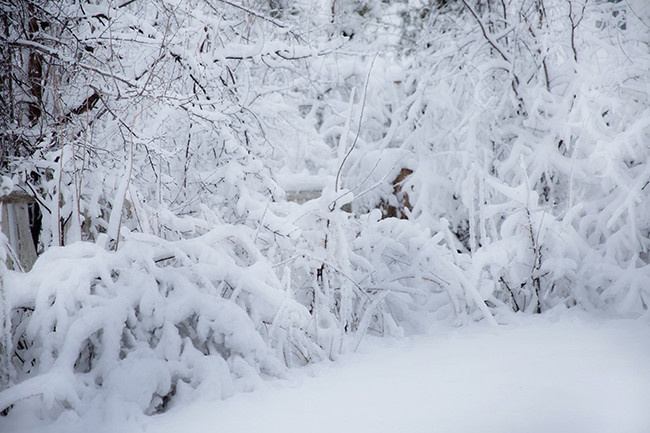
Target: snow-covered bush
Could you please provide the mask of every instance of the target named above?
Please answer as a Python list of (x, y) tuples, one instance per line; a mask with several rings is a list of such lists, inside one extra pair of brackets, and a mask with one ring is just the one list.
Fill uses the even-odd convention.
[[(16, 111), (2, 114), (6, 126), (1, 168), (36, 197), (43, 215), (38, 261), (28, 274), (5, 268), (6, 241), (0, 234), (0, 271), (2, 311), (0, 410), (14, 417), (30, 411), (45, 419), (109, 410), (132, 416), (156, 413), (201, 395), (217, 399), (253, 387), (261, 377), (282, 375), (286, 368), (326, 359), (356, 348), (366, 333), (396, 335), (424, 329), (434, 320), (498, 322), (514, 311), (541, 313), (556, 306), (607, 309), (630, 315), (647, 311), (650, 300), (650, 121), (648, 40), (642, 12), (622, 3), (545, 0), (501, 2), (466, 1), (430, 3), (420, 1), (288, 2), (175, 1), (56, 3), (25, 0), (8, 6), (3, 38), (17, 86), (7, 91)], [(317, 190), (321, 196), (302, 203), (287, 201), (288, 193)]]
[(5, 287), (18, 289), (5, 294), (13, 319), (13, 380), (20, 383), (1, 394), (3, 408), (34, 396), (41, 400), (42, 417), (51, 417), (68, 408), (80, 412), (109, 404), (114, 409), (152, 413), (164, 409), (175, 395), (186, 396), (192, 391), (220, 398), (231, 394), (234, 389), (247, 387), (262, 374), (275, 375), (282, 373), (282, 363), (274, 357), (259, 333), (260, 327), (273, 325), (274, 314), (281, 302), (294, 314), (287, 317), (299, 323), (307, 318), (306, 312), (266, 281), (274, 274), (251, 263), (256, 251), (248, 251), (247, 236), (240, 243), (242, 231), (229, 225), (190, 241), (166, 242), (157, 237), (139, 236), (128, 240), (118, 252), (109, 252), (97, 244), (83, 243), (47, 250), (29, 274), (10, 273), (5, 276)]
[(290, 252), (276, 251), (275, 258), (292, 255), (274, 265), (255, 244), (264, 237), (248, 226), (219, 223), (199, 237), (171, 242), (154, 235), (128, 234), (117, 251), (107, 251), (106, 235), (97, 243), (82, 242), (46, 250), (29, 273), (7, 272), (3, 276), (5, 313), (11, 317), (8, 345), (11, 355), (10, 381), (17, 384), (0, 393), (0, 407), (15, 406), (17, 412), (36, 410), (42, 418), (55, 417), (67, 409), (80, 414), (105, 407), (131, 416), (165, 410), (171, 404), (201, 395), (220, 399), (236, 390), (249, 389), (260, 377), (281, 375), (286, 367), (328, 358), (334, 358), (345, 349), (355, 348), (367, 332), (395, 335), (425, 326), (423, 312), (436, 312), (444, 317), (462, 313), (466, 302), (460, 285), (454, 282), (460, 273), (444, 249), (405, 221), (378, 220), (376, 211), (357, 222), (347, 213), (329, 211), (325, 197), (293, 210), (301, 212), (291, 233), (283, 234), (293, 246)]
[(418, 55), (399, 58), (390, 79), (384, 66), (374, 76), (383, 92), (368, 91), (366, 124), (374, 126), (362, 133), (344, 176), (344, 187), (364, 191), (352, 206), (361, 212), (391, 198), (393, 178), (402, 166), (413, 172), (401, 187), (409, 189), (409, 219), (443, 234), (447, 226), (456, 235), (444, 244), (448, 249), (467, 255), (467, 290), (477, 290), (492, 309), (537, 312), (560, 305), (610, 309), (628, 313), (646, 312), (650, 293), (643, 289), (650, 274), (649, 252), (649, 141), (650, 137), (647, 82), (650, 62), (645, 15), (649, 9), (640, 4), (535, 1), (494, 4), (483, 2), (460, 2), (422, 13), (419, 28), (411, 15), (410, 30)]

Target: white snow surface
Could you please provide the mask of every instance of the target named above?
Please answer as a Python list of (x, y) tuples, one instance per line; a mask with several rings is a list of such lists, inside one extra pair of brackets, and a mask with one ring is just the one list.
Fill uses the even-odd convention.
[(460, 328), (438, 325), (426, 335), (400, 339), (366, 338), (358, 353), (343, 355), (338, 361), (318, 364), (292, 371), (287, 379), (267, 381), (251, 392), (240, 393), (224, 401), (198, 401), (188, 406), (175, 408), (166, 414), (125, 422), (116, 414), (90, 415), (80, 419), (62, 417), (53, 425), (30, 426), (14, 417), (12, 425), (0, 425), (1, 432), (134, 432), (160, 433), (335, 432), (374, 433), (387, 432), (464, 432), (641, 433), (650, 432), (650, 327), (646, 321), (605, 319), (573, 313), (558, 316), (526, 317), (496, 328), (475, 324)]

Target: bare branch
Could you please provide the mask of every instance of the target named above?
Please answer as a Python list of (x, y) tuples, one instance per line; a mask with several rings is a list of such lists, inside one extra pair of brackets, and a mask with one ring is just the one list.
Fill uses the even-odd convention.
[(132, 3), (136, 1), (137, 0), (127, 0), (127, 1), (119, 5), (118, 8), (122, 8), (127, 6)]
[(502, 48), (492, 35), (487, 30), (484, 24), (474, 9), (468, 4), (466, 0), (462, 0), (463, 3), (475, 19), (479, 26), (484, 37), (488, 42), (510, 66), (510, 72), (513, 77), (511, 84), (514, 93), (519, 102), (520, 107), (525, 113), (525, 104), (518, 90), (518, 86), (520, 81), (514, 70), (514, 66), (512, 61), (504, 48)]
[(480, 27), (484, 37), (490, 44), (501, 56), (508, 63), (513, 64), (505, 49), (503, 49), (487, 30), (485, 26), (475, 10), (465, 1), (467, 0), (462, 0), (463, 3), (473, 16)]
[(584, 13), (586, 4), (582, 4), (581, 17), (576, 21), (573, 16), (573, 3), (571, 0), (567, 0), (569, 5), (569, 10), (568, 15), (571, 25), (571, 46), (573, 53), (574, 61), (578, 62), (577, 61), (577, 51), (575, 45), (575, 31), (583, 19), (584, 17)]
[[(338, 192), (340, 176), (344, 165), (347, 159), (355, 147), (359, 137), (364, 112), (367, 93), (370, 76), (373, 67), (378, 54), (376, 54), (373, 59), (369, 68), (365, 83), (361, 109), (360, 115), (356, 133), (355, 138), (350, 148), (344, 157), (338, 169), (335, 181), (335, 192)], [(332, 209), (335, 208), (335, 201)]]
[(26, 48), (30, 48), (49, 55), (55, 58), (70, 64), (75, 65), (87, 70), (95, 72), (103, 76), (115, 79), (133, 88), (138, 88), (137, 84), (126, 77), (110, 72), (82, 62), (80, 62), (69, 56), (65, 55), (59, 51), (41, 44), (31, 41), (23, 39), (19, 39), (14, 41), (8, 41), (4, 38), (2, 39), (11, 46)]
[[(246, 7), (237, 4), (227, 0), (216, 0), (228, 5), (241, 10), (251, 15), (259, 18), (269, 22), (276, 26), (285, 29), (289, 27), (285, 24), (280, 22), (272, 18), (266, 16), (258, 12)], [(212, 9), (219, 14), (219, 11), (211, 4), (209, 0), (206, 0), (206, 4)]]

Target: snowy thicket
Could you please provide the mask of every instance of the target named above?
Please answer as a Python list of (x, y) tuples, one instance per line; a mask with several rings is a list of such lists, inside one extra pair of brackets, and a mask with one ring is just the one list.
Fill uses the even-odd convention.
[(4, 256), (14, 253), (0, 234), (1, 330), (0, 409), (10, 416), (29, 410), (46, 419), (113, 409), (129, 415), (157, 413), (195, 396), (223, 397), (294, 367), (354, 350), (366, 333), (397, 335), (425, 328), (432, 320), (497, 322), (509, 312), (539, 313), (555, 307), (609, 310), (621, 314), (646, 314), (650, 300), (650, 9), (642, 2), (582, 2), (577, 0), (475, 1), (286, 1), (191, 0), (61, 2), (3, 1), (2, 171), (8, 184), (18, 185), (34, 196), (42, 213), (37, 262), (30, 272), (6, 268)]

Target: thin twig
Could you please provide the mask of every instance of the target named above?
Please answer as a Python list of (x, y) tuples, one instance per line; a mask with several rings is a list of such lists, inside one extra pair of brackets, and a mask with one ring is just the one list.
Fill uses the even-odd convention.
[(510, 57), (506, 53), (504, 49), (500, 47), (498, 43), (493, 39), (486, 29), (483, 23), (476, 12), (466, 1), (467, 0), (462, 0), (463, 3), (473, 16), (478, 24), (485, 38), (489, 43), (501, 56), (504, 60), (510, 64), (512, 64)]
[(488, 42), (510, 66), (510, 72), (513, 77), (511, 84), (511, 86), (520, 104), (521, 109), (525, 111), (525, 105), (523, 99), (519, 94), (518, 87), (520, 81), (514, 70), (514, 65), (512, 61), (504, 48), (503, 49), (487, 30), (485, 26), (475, 10), (468, 4), (466, 0), (462, 0), (462, 2), (470, 12), (479, 26), (484, 37)]
[(47, 54), (57, 59), (80, 67), (87, 70), (95, 72), (103, 76), (115, 79), (133, 88), (137, 88), (136, 84), (127, 78), (119, 75), (112, 72), (103, 70), (92, 65), (77, 61), (73, 58), (63, 54), (61, 52), (41, 44), (31, 41), (20, 39), (13, 41), (9, 41), (3, 38), (2, 38), (8, 45), (25, 48), (30, 48)]
[[(359, 117), (357, 129), (356, 133), (355, 138), (350, 148), (344, 157), (338, 169), (335, 181), (335, 192), (338, 192), (339, 186), (340, 176), (345, 163), (357, 144), (360, 133), (365, 107), (368, 86), (371, 73), (376, 59), (378, 54), (374, 56), (367, 74), (366, 80), (364, 86), (364, 91), (362, 101), (361, 109)], [(332, 210), (336, 207), (336, 202), (329, 208)]]
[[(117, 230), (115, 248), (116, 252), (118, 250), (122, 220), (123, 215), (124, 211), (124, 203), (126, 199), (126, 195), (129, 188), (130, 183), (133, 169), (133, 158), (134, 150), (133, 133), (131, 133), (130, 142), (129, 167), (128, 173), (126, 181), (127, 182), (122, 199), (122, 204), (121, 202), (122, 209), (120, 209), (119, 220)], [(148, 106), (142, 109), (133, 119), (131, 127), (131, 131), (134, 129), (135, 123), (138, 117), (145, 111), (156, 103), (155, 101)]]
[[(287, 28), (287, 25), (264, 15), (258, 12), (251, 9), (226, 0), (216, 0), (228, 5), (241, 10), (251, 15), (259, 18), (269, 22), (280, 28)], [(206, 4), (212, 9), (219, 14), (219, 11), (211, 4), (209, 0), (206, 0)]]

